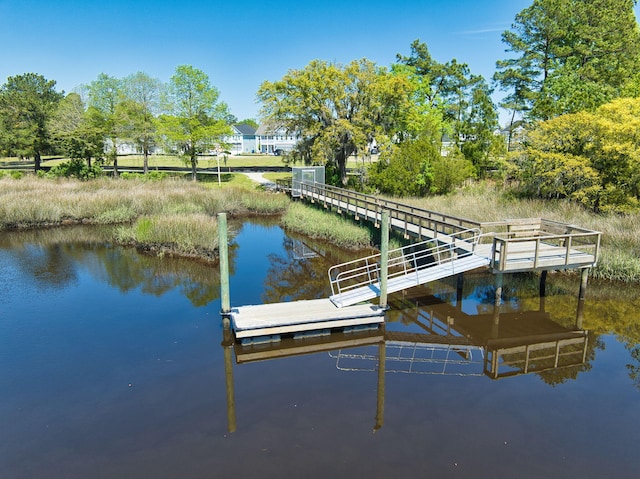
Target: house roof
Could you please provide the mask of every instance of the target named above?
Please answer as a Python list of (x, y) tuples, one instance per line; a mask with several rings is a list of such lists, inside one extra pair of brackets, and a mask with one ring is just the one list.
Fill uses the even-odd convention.
[(256, 131), (256, 135), (267, 135), (282, 134), (286, 134), (287, 132), (282, 126), (272, 123), (262, 123)]
[(232, 126), (242, 135), (247, 135), (251, 136), (256, 134), (256, 130), (252, 127), (250, 125), (244, 124), (237, 124)]

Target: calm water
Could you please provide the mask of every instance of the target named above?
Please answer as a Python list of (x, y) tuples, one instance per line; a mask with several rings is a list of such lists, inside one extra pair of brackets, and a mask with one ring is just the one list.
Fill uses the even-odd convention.
[[(582, 312), (577, 303), (578, 278), (549, 275), (546, 299), (538, 298), (538, 278), (524, 275), (505, 277), (505, 300), (497, 315), (493, 305), (493, 277), (489, 274), (465, 275), (462, 291), (454, 279), (391, 296), (386, 330), (334, 335), (320, 340), (284, 341), (276, 347), (234, 347), (225, 341), (219, 314), (219, 289), (216, 267), (182, 260), (152, 258), (108, 245), (99, 230), (73, 229), (0, 234), (0, 478), (100, 478), (325, 477), (638, 478), (640, 431), (640, 301), (634, 289), (623, 290), (591, 284)], [(241, 224), (230, 255), (232, 262), (231, 297), (234, 305), (323, 297), (328, 294), (327, 266), (348, 259), (350, 254), (285, 236), (278, 226)], [(527, 343), (531, 354), (524, 373)], [(556, 356), (555, 341), (563, 340)], [(316, 353), (299, 355), (303, 348)]]

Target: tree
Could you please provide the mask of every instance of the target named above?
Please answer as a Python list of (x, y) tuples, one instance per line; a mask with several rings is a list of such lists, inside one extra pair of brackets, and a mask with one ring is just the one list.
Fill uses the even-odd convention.
[(191, 66), (184, 65), (177, 67), (175, 73), (171, 78), (167, 89), (166, 106), (167, 113), (160, 116), (159, 121), (160, 133), (184, 155), (185, 162), (191, 166), (192, 172), (192, 180), (196, 181), (196, 174), (198, 155), (204, 153), (220, 142), (223, 135), (231, 133), (231, 129), (227, 123), (230, 116), (227, 105), (219, 100), (219, 91), (211, 85), (208, 76), (203, 72)]
[(159, 113), (161, 84), (159, 80), (153, 78), (142, 72), (138, 72), (125, 78), (122, 83), (122, 87), (124, 99), (119, 105), (117, 111), (119, 118), (120, 129), (122, 137), (133, 141), (142, 151), (144, 159), (143, 163), (144, 173), (148, 173), (148, 159), (151, 149), (155, 144), (157, 133), (156, 115)]
[(506, 91), (511, 91), (508, 103), (533, 120), (548, 119), (561, 114), (584, 110), (593, 111), (599, 106), (619, 96), (627, 81), (637, 70), (640, 65), (640, 33), (634, 11), (635, 0), (534, 0), (533, 4), (516, 15), (512, 29), (503, 33), (503, 41), (514, 57), (497, 63), (497, 72), (493, 79)]
[(252, 118), (248, 118), (240, 121), (236, 123), (238, 124), (242, 124), (250, 126), (255, 129), (258, 129), (259, 125), (257, 121), (256, 120)]
[(56, 111), (50, 121), (50, 128), (55, 139), (55, 143), (58, 149), (63, 151), (72, 160), (80, 160), (86, 162), (87, 173), (93, 171), (91, 162), (92, 158), (101, 158), (104, 153), (104, 141), (103, 132), (93, 126), (87, 114), (84, 103), (78, 93), (70, 93), (60, 102)]
[(462, 152), (466, 159), (472, 162), (479, 176), (483, 176), (487, 168), (489, 156), (495, 145), (494, 131), (498, 128), (498, 115), (490, 96), (492, 92), (482, 76), (472, 74), (467, 64), (461, 63), (454, 59), (446, 63), (439, 63), (431, 57), (427, 45), (416, 39), (411, 46), (410, 56), (397, 55), (398, 61), (409, 68), (408, 74), (413, 78), (420, 78), (418, 85), (419, 97), (414, 96), (414, 101), (422, 102), (422, 108), (429, 112), (438, 109), (442, 116), (442, 126), (441, 135), (451, 135), (458, 149)]
[(391, 154), (383, 153), (377, 162), (373, 164), (369, 170), (368, 185), (383, 193), (399, 196), (423, 196), (431, 194), (446, 194), (450, 192), (465, 180), (474, 175), (473, 165), (461, 155), (452, 154), (447, 156), (441, 156), (440, 131), (436, 128), (431, 130), (426, 129), (416, 138), (409, 139), (394, 147)]
[(101, 73), (95, 81), (91, 82), (88, 86), (88, 109), (87, 114), (92, 126), (102, 132), (107, 150), (107, 159), (113, 164), (114, 170), (114, 176), (118, 176), (118, 157), (117, 144), (120, 131), (121, 131), (122, 119), (118, 112), (119, 103), (123, 100), (122, 83), (120, 79)]
[(7, 78), (6, 82), (0, 89), (0, 119), (1, 127), (0, 146), (8, 155), (33, 156), (34, 160), (34, 167), (37, 172), (41, 168), (41, 155), (51, 148), (51, 134), (49, 128), (49, 122), (64, 94), (55, 90), (55, 81), (46, 79), (41, 75), (30, 73)]
[(281, 127), (301, 138), (297, 146), (296, 155), (305, 161), (326, 164), (336, 169), (341, 183), (346, 185), (346, 162), (351, 155), (360, 151), (365, 151), (374, 139), (378, 145), (389, 144), (400, 123), (400, 119), (409, 100), (410, 84), (402, 75), (394, 75), (365, 58), (345, 66), (314, 59), (303, 70), (290, 70), (281, 80), (274, 82), (265, 82), (260, 86), (257, 96), (262, 105), (261, 115), (266, 121)]
[(585, 112), (562, 115), (542, 123), (529, 135), (526, 150), (516, 159), (517, 173), (525, 193), (545, 198), (568, 198), (596, 211), (627, 211), (637, 209), (640, 205), (640, 99), (621, 98), (600, 107), (593, 113)]

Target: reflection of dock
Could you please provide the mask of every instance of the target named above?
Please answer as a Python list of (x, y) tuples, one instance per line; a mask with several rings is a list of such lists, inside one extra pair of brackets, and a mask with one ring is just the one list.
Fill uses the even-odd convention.
[(335, 332), (322, 336), (285, 337), (277, 342), (258, 344), (253, 343), (243, 344), (236, 341), (231, 329), (225, 329), (224, 352), (227, 387), (229, 430), (234, 432), (236, 425), (232, 356), (235, 351), (237, 365), (301, 355), (325, 352), (334, 361), (337, 370), (348, 372), (361, 371), (377, 374), (377, 401), (374, 430), (380, 429), (384, 424), (385, 374), (392, 373), (423, 375), (486, 376), (495, 379), (518, 375), (556, 371), (555, 379), (572, 377), (583, 368), (588, 356), (588, 332), (579, 328), (581, 307), (579, 302), (575, 327), (565, 326), (553, 320), (547, 311), (500, 312), (499, 308), (490, 314), (466, 314), (459, 306), (441, 301), (435, 296), (415, 296), (409, 300), (397, 298), (393, 309), (388, 311), (387, 323), (374, 329)]
[(346, 349), (377, 344), (385, 340), (381, 329), (347, 332), (336, 332), (328, 336), (306, 337), (302, 339), (286, 338), (277, 343), (261, 344), (244, 344), (234, 343), (234, 348), (237, 364), (246, 363), (314, 353), (331, 351), (337, 349)]

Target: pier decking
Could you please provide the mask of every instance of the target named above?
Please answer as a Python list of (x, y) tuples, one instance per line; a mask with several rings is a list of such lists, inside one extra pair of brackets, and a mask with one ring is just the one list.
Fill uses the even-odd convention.
[(345, 308), (338, 308), (328, 299), (313, 300), (243, 306), (232, 309), (230, 314), (235, 333), (237, 339), (258, 338), (265, 342), (278, 341), (281, 334), (297, 334), (312, 331), (320, 331), (384, 323), (384, 309), (372, 304), (362, 304)]
[[(405, 247), (334, 266), (328, 271), (332, 292), (330, 299), (265, 305), (245, 306), (232, 309), (230, 313), (236, 337), (242, 339), (260, 337), (266, 341), (279, 340), (281, 334), (298, 334), (305, 331), (322, 331), (384, 322), (384, 307), (361, 303), (391, 293), (489, 265), (494, 274), (593, 267), (598, 259), (601, 233), (576, 226), (538, 218), (509, 220), (481, 223), (319, 183), (302, 181), (296, 184), (295, 196), (305, 201), (310, 201), (380, 226), (385, 211), (388, 228), (401, 232), (406, 239), (415, 238), (418, 242)], [(381, 269), (383, 264), (387, 265), (383, 276)]]

